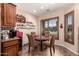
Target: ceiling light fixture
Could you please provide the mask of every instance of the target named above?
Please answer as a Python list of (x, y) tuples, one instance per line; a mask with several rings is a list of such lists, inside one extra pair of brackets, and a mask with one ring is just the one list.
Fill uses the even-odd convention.
[(50, 9), (46, 9), (47, 12), (50, 12)]
[(38, 11), (34, 10), (33, 10), (34, 13)]
[(43, 5), (41, 8), (40, 6), (40, 9), (44, 9)]

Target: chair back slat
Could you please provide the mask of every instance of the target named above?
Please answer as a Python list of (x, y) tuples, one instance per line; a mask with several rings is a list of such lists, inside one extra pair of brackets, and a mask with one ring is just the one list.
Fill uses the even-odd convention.
[(27, 35), (30, 46), (32, 46), (34, 42), (33, 39), (32, 35), (28, 34)]
[(55, 42), (55, 37), (54, 34), (51, 38), (50, 43), (50, 54), (52, 57), (52, 46), (53, 48), (53, 53), (55, 53), (55, 44), (54, 46)]
[(55, 40), (54, 34), (51, 38), (50, 42), (50, 46), (54, 46)]

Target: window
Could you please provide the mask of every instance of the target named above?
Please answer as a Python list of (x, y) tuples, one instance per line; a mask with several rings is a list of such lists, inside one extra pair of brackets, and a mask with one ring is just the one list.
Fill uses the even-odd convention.
[(64, 35), (65, 39), (65, 42), (67, 42), (71, 44), (74, 44), (74, 11), (71, 12), (65, 15), (65, 25), (64, 23), (65, 27), (65, 31)]
[(72, 15), (68, 15), (70, 16), (67, 16), (68, 20), (68, 24), (71, 25), (72, 25)]
[(55, 27), (56, 25), (57, 19), (53, 19), (49, 20), (49, 27)]
[(48, 28), (48, 21), (45, 21), (44, 27), (47, 28)]
[(50, 20), (49, 21), (49, 29), (54, 32), (55, 31), (57, 31), (57, 19), (52, 19)]
[(59, 28), (58, 30), (59, 23), (58, 25), (59, 21), (58, 23), (59, 19), (58, 17), (54, 17), (56, 18), (47, 19), (49, 20), (44, 20), (43, 24), (44, 26), (43, 30), (45, 31), (49, 31), (51, 33), (49, 34), (56, 35), (56, 36), (58, 40), (59, 34)]

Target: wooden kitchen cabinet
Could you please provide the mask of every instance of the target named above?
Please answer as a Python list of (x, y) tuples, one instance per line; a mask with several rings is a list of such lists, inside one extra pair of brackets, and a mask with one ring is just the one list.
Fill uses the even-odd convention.
[(9, 3), (1, 3), (1, 26), (15, 26), (16, 20), (16, 5)]
[(0, 27), (1, 25), (1, 3), (0, 5)]
[(5, 48), (4, 47), (4, 51), (7, 57), (8, 56), (14, 56), (18, 55), (17, 52), (18, 54), (17, 50), (18, 51), (17, 47), (18, 49), (18, 45), (13, 45), (13, 46)]
[(19, 51), (19, 45), (18, 47), (19, 42), (18, 44), (18, 39), (9, 39), (9, 40), (1, 42), (1, 50), (2, 56), (17, 56)]

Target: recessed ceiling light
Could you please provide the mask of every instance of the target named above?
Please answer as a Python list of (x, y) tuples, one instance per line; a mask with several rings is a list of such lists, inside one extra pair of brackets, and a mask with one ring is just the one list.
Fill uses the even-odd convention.
[(34, 10), (33, 10), (34, 13), (38, 11)]
[(44, 9), (43, 5), (41, 8), (40, 6), (40, 9)]
[(46, 9), (47, 12), (50, 12), (50, 9)]

